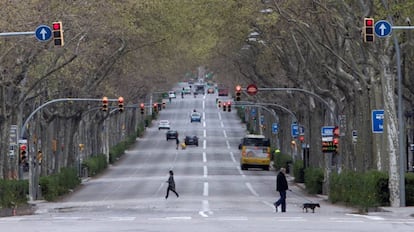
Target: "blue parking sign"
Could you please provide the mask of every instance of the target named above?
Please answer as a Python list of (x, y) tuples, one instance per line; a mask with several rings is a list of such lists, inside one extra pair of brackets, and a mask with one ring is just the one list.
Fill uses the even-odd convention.
[(299, 125), (295, 124), (291, 124), (291, 135), (293, 138), (297, 138), (299, 135)]
[(372, 132), (375, 133), (383, 133), (384, 114), (384, 110), (373, 110), (372, 113)]
[(277, 123), (273, 123), (272, 126), (272, 132), (273, 134), (277, 134), (278, 132), (278, 124)]

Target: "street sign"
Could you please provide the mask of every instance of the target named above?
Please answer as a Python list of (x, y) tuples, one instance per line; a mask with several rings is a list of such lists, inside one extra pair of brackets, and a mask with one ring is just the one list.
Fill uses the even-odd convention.
[(352, 133), (352, 142), (355, 143), (357, 142), (357, 130), (353, 130)]
[(255, 84), (251, 84), (247, 86), (246, 90), (248, 94), (252, 96), (256, 94), (258, 90), (257, 86)]
[(325, 126), (321, 128), (321, 133), (322, 137), (332, 137), (334, 136), (334, 132), (335, 126)]
[(260, 125), (264, 125), (264, 115), (261, 115), (260, 118)]
[(52, 31), (50, 27), (45, 25), (41, 25), (37, 27), (35, 31), (35, 36), (39, 41), (44, 42), (50, 40), (52, 36)]
[(278, 132), (278, 124), (277, 123), (273, 123), (272, 126), (272, 132), (273, 134), (277, 134)]
[(299, 125), (297, 124), (291, 124), (291, 135), (293, 138), (297, 138), (299, 135)]
[(251, 110), (251, 116), (254, 117), (256, 116), (256, 110), (257, 109), (253, 108)]
[(372, 132), (375, 133), (383, 133), (383, 128), (384, 114), (384, 110), (373, 110), (372, 113)]
[(390, 35), (392, 31), (392, 26), (388, 21), (384, 20), (380, 20), (376, 22), (374, 28), (375, 34), (379, 37), (385, 37)]

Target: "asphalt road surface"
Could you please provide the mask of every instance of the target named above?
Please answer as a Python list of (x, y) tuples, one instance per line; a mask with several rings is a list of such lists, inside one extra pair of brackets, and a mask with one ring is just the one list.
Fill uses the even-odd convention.
[[(279, 195), (275, 190), (276, 170), (265, 171), (258, 169), (240, 170), (238, 143), (247, 130), (235, 114), (235, 109), (231, 112), (224, 112), (215, 105), (217, 94), (203, 95), (195, 97), (186, 95), (184, 99), (178, 98), (167, 104), (167, 108), (161, 111), (159, 118), (146, 132), (144, 137), (137, 139), (137, 143), (127, 151), (120, 161), (113, 165), (103, 174), (83, 182), (82, 186), (59, 202), (39, 202), (37, 211), (34, 215), (0, 218), (0, 231), (18, 231), (78, 231), (98, 232), (113, 231), (194, 231), (200, 232), (225, 231), (330, 231), (414, 231), (414, 222), (413, 218), (386, 217), (382, 215), (360, 215), (350, 208), (332, 205), (316, 197), (308, 196), (295, 183), (289, 182), (292, 192), (287, 192), (287, 213), (275, 213), (273, 203)], [(198, 146), (189, 146), (184, 150), (176, 150), (175, 140), (166, 141), (165, 130), (158, 130), (157, 124), (159, 119), (168, 119), (171, 123), (171, 128), (178, 130), (180, 140), (183, 141), (185, 135), (196, 135), (200, 138)], [(176, 189), (180, 195), (178, 199), (173, 193), (165, 200), (169, 169), (175, 172)], [(315, 213), (305, 213), (300, 206), (306, 201), (314, 201), (321, 203), (321, 208), (317, 208)], [(193, 108), (202, 113), (201, 123), (195, 122), (191, 123), (189, 116)]]

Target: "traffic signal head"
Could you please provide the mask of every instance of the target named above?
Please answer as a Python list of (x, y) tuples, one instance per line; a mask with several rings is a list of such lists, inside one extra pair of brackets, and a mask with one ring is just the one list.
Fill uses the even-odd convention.
[(221, 100), (218, 100), (218, 106), (220, 109), (221, 105)]
[(364, 18), (364, 27), (363, 32), (364, 42), (374, 42), (374, 19), (372, 18)]
[(27, 162), (27, 145), (25, 144), (21, 144), (19, 148), (20, 163), (22, 164)]
[(227, 105), (227, 111), (230, 112), (231, 112), (231, 102), (228, 102)]
[(63, 33), (62, 22), (58, 21), (59, 22), (53, 22), (52, 27), (53, 33), (53, 37), (54, 45), (57, 46), (63, 46), (64, 44)]
[(118, 100), (118, 107), (120, 112), (123, 112), (124, 110), (124, 98), (123, 97), (119, 97)]
[(238, 85), (236, 87), (236, 95), (235, 93), (236, 97), (236, 101), (240, 101), (241, 99), (241, 87), (242, 86)]
[(144, 103), (141, 103), (140, 106), (141, 114), (144, 114), (145, 107)]
[(225, 101), (223, 104), (223, 111), (226, 111), (226, 106), (227, 106)]
[(108, 98), (107, 97), (103, 97), (102, 100), (102, 111), (108, 111)]
[(158, 112), (158, 105), (159, 104), (155, 103), (153, 105), (154, 112)]

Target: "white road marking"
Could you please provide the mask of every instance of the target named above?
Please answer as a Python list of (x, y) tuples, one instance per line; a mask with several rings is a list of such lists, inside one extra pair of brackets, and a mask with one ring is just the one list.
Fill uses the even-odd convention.
[(230, 155), (233, 162), (236, 163), (236, 162), (233, 152), (230, 152)]
[(229, 142), (226, 140), (226, 144), (228, 149), (231, 149)]
[(225, 130), (223, 130), (223, 134), (226, 139), (227, 137), (227, 135)]
[(205, 140), (203, 140), (203, 149), (206, 149), (207, 144), (206, 146), (207, 141)]
[[(203, 169), (203, 177), (206, 178), (207, 178), (208, 174), (208, 171), (207, 166), (204, 166)], [(205, 183), (207, 183), (206, 181)]]
[(203, 152), (203, 162), (206, 163), (207, 161), (206, 152)]
[(356, 217), (361, 217), (366, 218), (372, 220), (379, 220), (377, 221), (386, 220), (382, 217), (378, 216), (376, 216), (362, 215), (358, 214), (345, 214), (348, 215)]
[(202, 203), (202, 209), (203, 210), (199, 211), (199, 214), (203, 217), (208, 217), (208, 214), (212, 214), (212, 213), (209, 208), (209, 204), (208, 200), (203, 200)]
[(224, 128), (224, 125), (222, 121), (220, 123), (222, 128)]
[(203, 136), (206, 137), (206, 130), (204, 128), (203, 132)]
[(253, 195), (257, 197), (259, 197), (259, 194), (253, 189), (252, 185), (248, 182), (245, 183), (248, 188)]
[(208, 184), (208, 182), (204, 182), (203, 195), (203, 196), (207, 197), (209, 193)]

